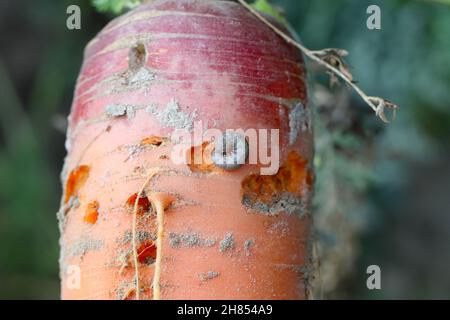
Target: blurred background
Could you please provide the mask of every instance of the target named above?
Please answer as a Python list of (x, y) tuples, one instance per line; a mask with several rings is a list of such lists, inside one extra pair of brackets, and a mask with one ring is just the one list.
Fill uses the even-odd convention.
[[(326, 75), (315, 65), (309, 64), (312, 97), (316, 113), (316, 159), (317, 180), (314, 204), (316, 262), (319, 270), (313, 281), (315, 298), (408, 299), (450, 298), (450, 135), (450, 1), (402, 0), (377, 1), (373, 0), (279, 0), (271, 2), (284, 10), (287, 18), (306, 46), (312, 49), (331, 47), (345, 48), (351, 53), (347, 59), (354, 77), (368, 94), (385, 97), (401, 105), (396, 120), (387, 125), (383, 124), (360, 99), (343, 85), (330, 89)], [(65, 154), (64, 146), (66, 121), (78, 72), (81, 66), (84, 46), (115, 14), (99, 13), (89, 1), (19, 0), (12, 1), (0, 0), (0, 299), (59, 299), (57, 212), (61, 195), (59, 176)], [(74, 3), (81, 7), (81, 30), (66, 29), (66, 7)], [(366, 268), (373, 263), (381, 267), (381, 290), (368, 290), (366, 286)], [(366, 25), (366, 8), (374, 3), (381, 8), (381, 30), (367, 30)]]

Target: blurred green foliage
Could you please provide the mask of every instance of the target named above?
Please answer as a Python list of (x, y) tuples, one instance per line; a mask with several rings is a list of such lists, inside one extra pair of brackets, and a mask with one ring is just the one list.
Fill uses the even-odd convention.
[(78, 71), (81, 65), (84, 46), (108, 20), (96, 13), (87, 1), (81, 1), (83, 28), (80, 32), (66, 30), (66, 8), (72, 1), (21, 1), (0, 3), (0, 35), (3, 40), (0, 49), (0, 238), (0, 298), (57, 298), (59, 294), (58, 263), (59, 248), (58, 241), (59, 237), (55, 214), (58, 209), (61, 192), (59, 176), (64, 155), (64, 134), (65, 118), (68, 114)]
[[(450, 266), (449, 243), (450, 223), (445, 214), (450, 210), (443, 178), (448, 176), (450, 125), (450, 8), (435, 1), (381, 0), (280, 0), (271, 2), (284, 9), (287, 19), (309, 48), (340, 47), (350, 51), (348, 59), (354, 76), (367, 93), (391, 99), (401, 106), (397, 120), (388, 126), (383, 125), (354, 94), (349, 96), (350, 116), (333, 127), (328, 123), (318, 123), (317, 130), (323, 133), (318, 139), (316, 164), (321, 168), (318, 172), (318, 190), (325, 190), (316, 197), (316, 205), (327, 207), (322, 219), (332, 222), (338, 210), (345, 225), (357, 225), (357, 242), (353, 267), (339, 282), (334, 297), (385, 298), (450, 297), (450, 280), (445, 273)], [(70, 31), (65, 28), (66, 8), (72, 2), (46, 0), (32, 1), (18, 0), (0, 5), (0, 96), (0, 298), (59, 298), (58, 261), (58, 232), (55, 214), (58, 209), (61, 192), (59, 176), (64, 156), (64, 119), (68, 114), (78, 71), (81, 65), (84, 46), (113, 16), (98, 14), (88, 0), (78, 2), (82, 10), (82, 30)], [(381, 265), (383, 291), (371, 292), (365, 288), (365, 268), (372, 263)], [(372, 32), (366, 28), (366, 7), (371, 4), (378, 4), (382, 11), (382, 30)], [(102, 11), (118, 12), (135, 2), (97, 0), (95, 5)], [(326, 84), (327, 79), (316, 72), (309, 72), (315, 84)], [(350, 194), (337, 194), (339, 188), (348, 188)], [(330, 247), (338, 240), (330, 237)]]
[(131, 9), (139, 5), (142, 2), (139, 0), (92, 0), (92, 3), (95, 8), (100, 12), (111, 12), (115, 14), (118, 14), (124, 11), (124, 10)]

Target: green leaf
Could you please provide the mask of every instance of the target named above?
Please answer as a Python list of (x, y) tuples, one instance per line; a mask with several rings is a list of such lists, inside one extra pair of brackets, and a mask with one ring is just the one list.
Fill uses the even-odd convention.
[(100, 12), (112, 12), (112, 13), (117, 15), (121, 13), (126, 10), (131, 9), (137, 6), (141, 3), (141, 0), (92, 0), (92, 5)]
[(284, 25), (286, 25), (287, 22), (285, 18), (280, 9), (272, 5), (266, 0), (256, 0), (251, 6), (255, 9), (263, 13), (273, 17), (275, 19), (280, 23)]

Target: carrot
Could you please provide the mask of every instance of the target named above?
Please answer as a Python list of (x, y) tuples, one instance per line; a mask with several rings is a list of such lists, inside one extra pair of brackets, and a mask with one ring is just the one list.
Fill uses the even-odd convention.
[[(183, 0), (179, 1), (161, 0), (142, 5), (109, 23), (86, 47), (84, 60), (75, 91), (66, 143), (68, 153), (62, 175), (64, 191), (59, 217), (61, 234), (61, 295), (64, 299), (308, 299), (311, 266), (309, 202), (313, 184), (312, 157), (312, 133), (304, 64), (300, 53), (238, 3), (226, 1)], [(67, 272), (69, 266), (79, 266), (79, 287), (70, 282), (74, 275)]]

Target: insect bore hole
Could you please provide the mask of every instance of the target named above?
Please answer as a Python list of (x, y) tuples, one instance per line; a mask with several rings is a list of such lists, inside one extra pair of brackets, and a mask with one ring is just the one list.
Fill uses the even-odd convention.
[(144, 44), (140, 42), (138, 42), (130, 49), (129, 54), (128, 61), (129, 69), (135, 71), (145, 66), (147, 58), (147, 51)]

